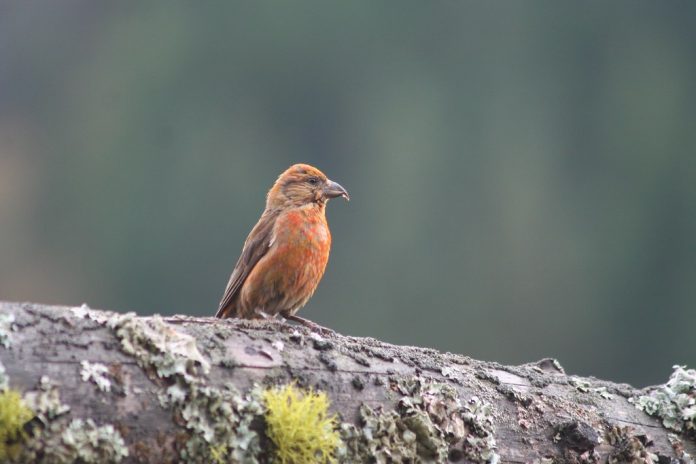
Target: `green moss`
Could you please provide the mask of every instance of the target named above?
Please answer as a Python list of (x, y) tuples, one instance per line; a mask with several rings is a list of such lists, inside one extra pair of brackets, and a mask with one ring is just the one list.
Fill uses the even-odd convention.
[(0, 463), (8, 459), (15, 459), (21, 450), (22, 442), (26, 437), (23, 427), (30, 420), (34, 417), (34, 413), (27, 406), (22, 399), (21, 395), (17, 390), (8, 389), (0, 392)]
[(226, 464), (227, 460), (226, 461), (226, 456), (228, 452), (227, 446), (224, 444), (220, 444), (210, 448), (210, 453), (211, 461), (215, 464)]
[(303, 464), (336, 462), (335, 452), (341, 441), (336, 429), (337, 423), (336, 416), (328, 414), (329, 400), (324, 392), (302, 391), (291, 384), (278, 388), (273, 388), (263, 391), (263, 397), (266, 408), (267, 435), (275, 445), (275, 461), (284, 464)]
[(629, 399), (636, 407), (651, 415), (660, 417), (664, 426), (672, 430), (680, 432), (685, 431), (696, 432), (696, 370), (692, 369), (687, 370), (685, 366), (673, 366), (674, 371), (666, 384), (655, 388), (646, 395), (642, 395)]

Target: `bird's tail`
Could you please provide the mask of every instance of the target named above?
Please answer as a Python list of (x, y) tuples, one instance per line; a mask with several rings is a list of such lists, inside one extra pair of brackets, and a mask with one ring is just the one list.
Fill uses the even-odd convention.
[(215, 317), (223, 319), (228, 318), (232, 318), (237, 317), (235, 306), (229, 303), (225, 305), (221, 303), (216, 313)]

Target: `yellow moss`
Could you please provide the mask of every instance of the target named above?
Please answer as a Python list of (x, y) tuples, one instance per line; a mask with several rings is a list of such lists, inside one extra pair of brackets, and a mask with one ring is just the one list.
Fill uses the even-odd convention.
[(210, 446), (210, 454), (212, 461), (216, 464), (224, 464), (227, 462), (226, 455), (228, 450), (226, 444), (221, 444), (217, 446)]
[(288, 464), (335, 463), (335, 450), (341, 443), (339, 434), (336, 430), (337, 420), (335, 415), (328, 415), (329, 400), (324, 392), (303, 391), (291, 384), (283, 387), (264, 390), (263, 397), (267, 408), (266, 412), (267, 434), (275, 445), (275, 463)]
[(26, 406), (22, 400), (21, 395), (14, 390), (9, 389), (0, 393), (0, 462), (4, 462), (7, 459), (15, 459), (20, 450), (21, 440), (25, 438), (25, 434), (23, 427), (34, 415), (32, 411)]

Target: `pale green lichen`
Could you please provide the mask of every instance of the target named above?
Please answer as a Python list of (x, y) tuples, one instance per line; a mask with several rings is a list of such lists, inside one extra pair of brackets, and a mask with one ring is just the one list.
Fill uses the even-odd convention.
[(128, 449), (119, 432), (110, 424), (98, 426), (91, 420), (74, 419), (64, 431), (61, 436), (62, 442), (62, 457), (65, 462), (83, 462), (92, 463), (119, 462), (129, 455)]
[(435, 462), (435, 457), (430, 453), (426, 456), (418, 456), (417, 434), (410, 430), (396, 411), (384, 411), (379, 408), (374, 409), (364, 404), (359, 409), (360, 423), (359, 427), (349, 423), (341, 423), (341, 434), (344, 445), (339, 451), (339, 458), (342, 463), (349, 463), (366, 461), (369, 456), (377, 464), (415, 462)]
[(666, 384), (655, 388), (648, 395), (641, 395), (630, 399), (636, 407), (651, 415), (661, 418), (663, 425), (668, 428), (680, 432), (685, 431), (692, 432), (696, 431), (696, 370), (688, 369), (684, 366), (673, 365), (674, 371)]
[(11, 339), (11, 333), (14, 328), (14, 314), (1, 313), (0, 316), (0, 344), (6, 348), (10, 348), (12, 340)]
[(579, 392), (584, 393), (595, 393), (605, 399), (612, 399), (612, 395), (607, 391), (606, 387), (602, 386), (598, 387), (592, 387), (592, 385), (589, 381), (575, 376), (570, 376), (569, 383), (575, 387)]
[(225, 462), (257, 464), (260, 451), (259, 435), (251, 429), (252, 421), (263, 414), (264, 410), (259, 391), (253, 388), (247, 395), (240, 395), (234, 387), (229, 385), (221, 389), (194, 385), (190, 391), (190, 397), (185, 402), (174, 405), (174, 410), (180, 414), (192, 435), (182, 452), (182, 458), (187, 462), (209, 462), (222, 453)]
[(591, 383), (584, 379), (573, 376), (569, 377), (569, 383), (575, 387), (579, 392), (585, 393), (590, 392), (591, 387)]
[[(240, 395), (232, 385), (218, 388), (205, 386), (209, 364), (198, 350), (193, 337), (177, 331), (157, 317), (146, 320), (127, 315), (113, 317), (108, 324), (115, 332), (125, 353), (132, 355), (150, 377), (159, 379), (160, 388), (158, 395), (161, 405), (172, 410), (177, 423), (183, 424), (189, 435), (179, 448), (183, 462), (200, 462), (257, 464), (262, 455), (260, 437), (251, 427), (252, 421), (261, 420), (267, 412), (260, 389), (254, 388), (245, 396)], [(417, 378), (406, 381), (392, 381), (390, 388), (402, 395), (396, 410), (387, 412), (364, 405), (360, 409), (360, 425), (341, 423), (340, 432), (345, 444), (337, 450), (336, 456), (340, 462), (349, 463), (373, 461), (380, 463), (444, 462), (452, 455), (465, 456), (469, 461), (496, 463), (499, 458), (496, 452), (492, 411), (489, 406), (474, 396), (462, 404), (455, 389), (448, 385), (424, 379)]]
[(420, 379), (413, 379), (391, 384), (402, 396), (395, 411), (388, 411), (363, 405), (360, 409), (360, 427), (342, 423), (341, 430), (345, 445), (340, 451), (341, 462), (357, 462), (371, 456), (377, 463), (402, 463), (413, 462), (434, 463), (445, 462), (451, 452), (457, 452), (472, 461), (496, 463), (499, 458), (496, 451), (491, 407), (475, 397), (462, 404), (455, 389), (446, 384)]
[(251, 429), (251, 421), (263, 414), (263, 406), (258, 392), (253, 390), (248, 395), (242, 395), (231, 385), (221, 388), (205, 387), (205, 375), (209, 370), (209, 364), (198, 350), (195, 339), (189, 335), (177, 331), (156, 316), (147, 320), (137, 318), (132, 314), (114, 317), (109, 323), (119, 339), (123, 351), (133, 356), (143, 369), (166, 383), (159, 393), (160, 404), (171, 409), (191, 435), (179, 452), (184, 462), (228, 462), (256, 464), (260, 450), (258, 434)]
[(167, 324), (158, 316), (154, 316), (148, 320), (137, 318), (135, 314), (130, 313), (125, 315), (112, 318), (109, 322), (109, 326), (114, 330), (121, 343), (121, 347), (124, 352), (133, 356), (141, 367), (152, 370), (161, 378), (182, 377), (183, 381), (190, 382), (195, 381), (198, 366), (207, 374), (210, 366), (198, 350), (195, 339), (189, 335), (177, 331)]
[(5, 368), (1, 361), (0, 362), (0, 391), (4, 390), (4, 389), (8, 388), (9, 383), (9, 379), (6, 373)]
[(31, 437), (24, 445), (17, 462), (48, 463), (73, 463), (77, 462), (87, 464), (110, 463), (120, 463), (129, 453), (128, 448), (119, 432), (110, 424), (97, 425), (93, 420), (72, 419), (69, 423), (66, 418), (71, 408), (61, 402), (59, 388), (48, 377), (42, 376), (37, 390), (25, 393), (24, 400), (34, 412), (39, 424), (31, 432)]
[(602, 386), (603, 387), (598, 387), (593, 389), (594, 392), (598, 394), (601, 397), (608, 400), (612, 399), (613, 397), (607, 390), (607, 388)]
[(74, 315), (79, 318), (85, 319), (89, 319), (100, 324), (104, 324), (109, 321), (109, 317), (106, 312), (91, 309), (85, 302), (80, 307), (76, 307), (70, 308)]
[(55, 423), (50, 427), (41, 431), (38, 436), (29, 441), (22, 454), (19, 462), (50, 463), (82, 463), (86, 464), (119, 463), (129, 455), (129, 451), (120, 433), (110, 424), (99, 426), (92, 420), (73, 419), (66, 427), (64, 423)]
[(81, 363), (81, 367), (80, 374), (83, 381), (91, 381), (97, 386), (100, 391), (105, 392), (111, 392), (111, 381), (109, 377), (109, 370), (106, 365), (99, 363), (90, 363), (89, 361), (83, 360)]
[(265, 418), (267, 435), (274, 444), (274, 461), (283, 464), (311, 464), (332, 463), (336, 462), (335, 451), (341, 442), (339, 434), (336, 430), (337, 422), (336, 416), (328, 414), (329, 402), (328, 398), (324, 392), (304, 391), (300, 390), (293, 383), (282, 387), (267, 389), (262, 393), (266, 408)]
[(70, 407), (62, 403), (57, 385), (46, 376), (42, 376), (39, 382), (38, 389), (31, 391), (25, 393), (24, 398), (28, 405), (34, 412), (43, 425), (48, 426), (55, 419), (66, 414), (70, 411)]
[(465, 411), (463, 416), (469, 430), (465, 438), (466, 443), (463, 448), (466, 456), (473, 460), (487, 462), (492, 464), (496, 464), (500, 458), (496, 451), (495, 430), (491, 405), (482, 401), (474, 395), (464, 406)]

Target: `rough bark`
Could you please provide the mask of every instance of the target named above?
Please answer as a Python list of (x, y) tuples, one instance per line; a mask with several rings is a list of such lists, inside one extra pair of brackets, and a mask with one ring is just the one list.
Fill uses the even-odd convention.
[[(628, 401), (641, 393), (628, 385), (566, 375), (558, 363), (550, 359), (519, 366), (507, 366), (425, 348), (392, 345), (373, 339), (337, 335), (314, 336), (307, 329), (274, 321), (222, 321), (209, 318), (170, 317), (161, 319), (171, 330), (192, 336), (203, 359), (193, 374), (203, 384), (216, 387), (231, 383), (242, 393), (257, 385), (276, 385), (291, 382), (327, 392), (332, 408), (347, 423), (360, 424), (359, 409), (362, 404), (392, 412), (405, 394), (398, 383), (419, 380), (452, 386), (464, 405), (474, 397), (491, 405), (495, 441), (500, 462), (524, 463), (541, 462), (604, 462), (639, 461), (648, 452), (661, 462), (686, 462), (680, 448), (695, 456), (696, 448), (693, 438), (682, 434), (677, 442), (658, 419), (645, 414)], [(155, 365), (124, 351), (123, 335), (118, 336), (118, 316), (113, 313), (76, 308), (42, 306), (33, 304), (0, 303), (0, 313), (14, 318), (6, 349), (0, 343), (0, 358), (12, 388), (22, 392), (36, 391), (41, 377), (46, 376), (58, 386), (62, 403), (70, 406), (69, 418), (93, 419), (96, 424), (112, 424), (124, 439), (129, 454), (122, 462), (180, 462), (183, 445), (192, 433), (175, 408), (163, 406), (158, 396), (174, 382), (170, 374), (158, 373)], [(107, 366), (110, 391), (102, 391), (91, 377), (84, 381), (85, 367), (82, 360)], [(466, 449), (466, 444), (452, 442), (448, 460), (462, 462), (476, 460), (456, 449)], [(267, 461), (270, 444), (261, 437), (261, 462)], [(263, 421), (255, 420), (251, 426), (263, 436)], [(147, 324), (153, 318), (137, 318), (130, 321)]]

